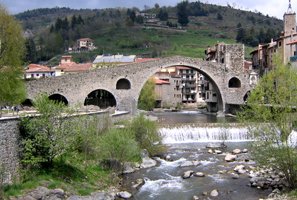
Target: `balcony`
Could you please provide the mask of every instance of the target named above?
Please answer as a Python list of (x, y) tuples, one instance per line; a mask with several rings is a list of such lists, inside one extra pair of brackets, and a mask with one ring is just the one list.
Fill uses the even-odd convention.
[(297, 56), (293, 56), (291, 57), (290, 58), (290, 62), (297, 62)]

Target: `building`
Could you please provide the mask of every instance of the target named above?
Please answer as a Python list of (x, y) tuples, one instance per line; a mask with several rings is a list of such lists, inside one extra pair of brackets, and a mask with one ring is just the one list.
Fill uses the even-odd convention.
[(96, 68), (107, 67), (120, 65), (125, 64), (134, 63), (136, 60), (136, 55), (131, 55), (125, 56), (127, 55), (123, 55), (117, 54), (119, 55), (98, 55), (93, 62), (93, 67)]
[(92, 39), (88, 38), (80, 38), (82, 39), (78, 39), (77, 42), (76, 47), (77, 45), (77, 50), (80, 51), (91, 51), (97, 48), (95, 47)]
[(55, 70), (50, 68), (50, 67), (42, 65), (35, 64), (32, 64), (28, 65), (26, 70), (25, 71), (24, 79), (32, 79), (30, 78), (36, 79), (48, 77), (52, 77), (55, 76)]
[(297, 43), (296, 20), (296, 13), (292, 11), (291, 3), (289, 0), (289, 6), (283, 17), (284, 24), (284, 28), (280, 36), (275, 41), (271, 40), (271, 42), (267, 44), (259, 44), (258, 48), (251, 52), (253, 65), (253, 69), (258, 70), (261, 76), (262, 75), (273, 68), (273, 56), (277, 53), (279, 53), (284, 64), (290, 63), (292, 66), (297, 67)]
[(60, 76), (65, 74), (78, 73), (88, 71), (92, 69), (92, 63), (76, 63), (72, 61), (72, 56), (70, 55), (64, 55), (66, 56), (62, 56), (61, 59), (60, 63), (58, 66), (54, 67), (55, 69), (55, 74), (56, 76)]

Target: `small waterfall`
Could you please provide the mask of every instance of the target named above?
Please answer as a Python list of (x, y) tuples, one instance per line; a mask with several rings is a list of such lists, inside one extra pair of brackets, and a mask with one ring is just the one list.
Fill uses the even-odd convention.
[(230, 127), (232, 128), (212, 127), (200, 127), (184, 126), (179, 127), (165, 128), (160, 128), (159, 131), (160, 134), (163, 138), (163, 144), (179, 143), (183, 143), (204, 142), (217, 142), (221, 141), (234, 142), (253, 141), (253, 136), (248, 133), (248, 129), (246, 128)]

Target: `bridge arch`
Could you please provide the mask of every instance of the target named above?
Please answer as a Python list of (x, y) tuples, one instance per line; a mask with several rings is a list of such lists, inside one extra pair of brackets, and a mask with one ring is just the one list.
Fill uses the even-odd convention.
[[(217, 111), (225, 111), (225, 99), (224, 95), (222, 95), (223, 90), (222, 86), (215, 81), (216, 80), (214, 76), (213, 75), (214, 73), (207, 70), (210, 68), (204, 67), (207, 65), (206, 62), (202, 61), (199, 63), (187, 63), (183, 62), (175, 63), (170, 63), (160, 66), (158, 67), (160, 68), (155, 68), (151, 73), (142, 80), (141, 86), (139, 92), (138, 90), (138, 95), (136, 101), (136, 103), (139, 98), (140, 92), (147, 80), (161, 69), (168, 68), (176, 66), (183, 66), (191, 68), (198, 71), (201, 74), (207, 78), (213, 85), (218, 94), (217, 95), (218, 102), (217, 100), (217, 107), (218, 107)], [(214, 103), (209, 103), (212, 104)]]
[(240, 88), (241, 86), (241, 82), (237, 77), (233, 77), (229, 80), (228, 85), (228, 87), (231, 88)]
[(131, 89), (131, 84), (129, 80), (125, 78), (122, 78), (118, 80), (116, 84), (116, 89), (119, 90), (127, 90)]
[(88, 94), (84, 101), (84, 106), (91, 105), (97, 106), (102, 109), (104, 109), (110, 107), (116, 107), (117, 103), (115, 96), (110, 92), (108, 90), (102, 89), (98, 89), (94, 90)]
[(48, 97), (50, 100), (55, 100), (53, 101), (64, 103), (66, 105), (68, 105), (68, 101), (66, 97), (60, 94), (56, 93), (54, 94), (53, 94)]
[(32, 100), (27, 98), (27, 99), (24, 100), (21, 104), (21, 106), (26, 107), (33, 107), (33, 101)]

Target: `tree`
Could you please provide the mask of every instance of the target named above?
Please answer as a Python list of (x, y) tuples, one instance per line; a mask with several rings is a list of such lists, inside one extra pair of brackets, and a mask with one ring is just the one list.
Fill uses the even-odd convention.
[(36, 46), (34, 40), (31, 38), (27, 38), (29, 39), (26, 39), (25, 43), (26, 49), (26, 53), (25, 62), (32, 63), (36, 62), (37, 61), (37, 57)]
[(22, 65), (22, 59), (24, 55), (24, 40), (22, 36), (22, 30), (20, 25), (15, 21), (13, 17), (9, 15), (5, 8), (0, 5), (0, 86), (0, 105), (8, 105), (19, 104), (25, 97), (25, 87), (24, 83), (22, 79), (23, 72)]
[(138, 107), (141, 109), (148, 110), (152, 110), (154, 108), (155, 104), (155, 83), (153, 78), (152, 78), (148, 80), (142, 89), (140, 95), (138, 103)]
[(217, 13), (217, 20), (223, 20), (223, 16), (219, 13)]
[(168, 19), (168, 13), (165, 8), (161, 8), (158, 13), (157, 16), (161, 21), (167, 21)]
[(63, 103), (54, 101), (48, 99), (47, 95), (41, 94), (34, 102), (34, 106), (37, 110), (39, 112), (40, 116), (32, 118), (28, 117), (22, 119), (22, 126), (24, 131), (22, 133), (22, 163), (27, 166), (32, 167), (37, 166), (48, 167), (52, 166), (53, 162), (55, 158), (64, 154), (67, 152), (73, 143), (73, 139), (75, 138), (74, 131), (72, 130), (76, 123), (72, 121), (67, 117), (72, 113)]
[(188, 3), (188, 1), (183, 1), (177, 5), (177, 9), (178, 23), (179, 23), (183, 26), (187, 26), (187, 25), (189, 22), (187, 9)]
[(256, 141), (253, 146), (253, 154), (256, 160), (261, 164), (267, 167), (271, 167), (284, 173), (287, 181), (291, 188), (297, 188), (297, 150), (292, 146), (291, 133), (297, 121), (296, 115), (297, 95), (297, 71), (287, 66), (283, 65), (280, 58), (276, 58), (274, 62), (275, 64), (275, 68), (261, 78), (260, 81), (256, 87), (251, 93), (247, 101), (247, 104), (239, 115), (244, 122), (249, 122), (250, 129), (250, 133), (255, 135)]

